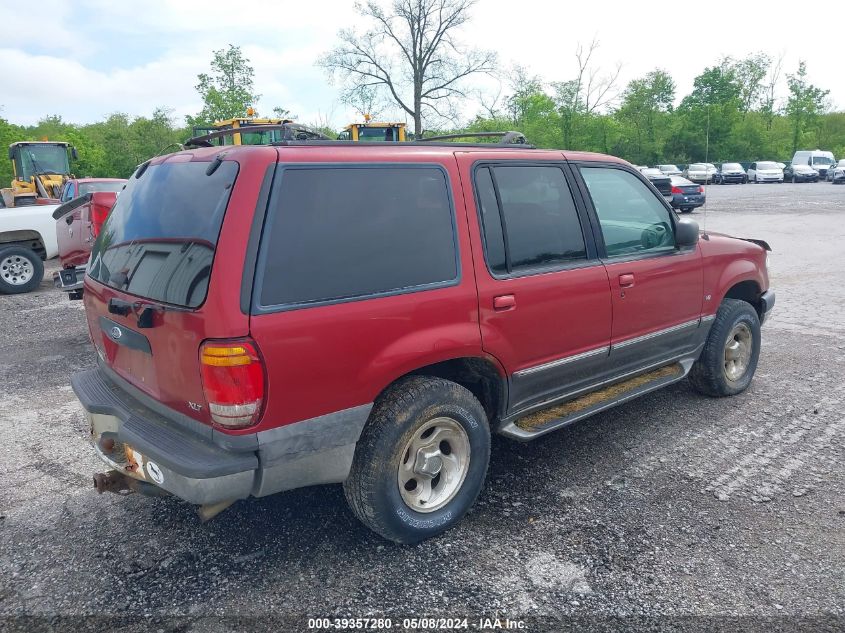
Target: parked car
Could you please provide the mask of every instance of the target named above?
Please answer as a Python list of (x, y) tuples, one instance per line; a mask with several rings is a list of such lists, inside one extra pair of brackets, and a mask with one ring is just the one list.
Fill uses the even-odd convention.
[[(834, 156), (831, 151), (823, 151), (818, 150), (804, 150), (796, 151), (791, 162), (791, 166), (802, 165), (808, 166), (819, 174), (820, 178), (825, 178), (829, 168), (836, 164)], [(805, 170), (800, 170), (804, 173), (809, 173)]]
[(827, 176), (827, 180), (836, 183), (842, 179), (845, 175), (845, 159), (840, 159), (836, 165), (828, 169)]
[(60, 206), (53, 212), (53, 217), (56, 221), (56, 233), (61, 269), (53, 274), (54, 285), (61, 290), (67, 292), (70, 299), (82, 299), (84, 275), (92, 247), (109, 212), (115, 203), (118, 193), (111, 191), (98, 191), (79, 196)]
[(705, 194), (704, 187), (680, 176), (672, 176), (671, 181), (672, 185), (671, 190), (672, 196), (671, 205), (674, 209), (678, 209), (683, 213), (689, 213), (695, 208), (702, 206), (705, 202)]
[(820, 177), (819, 172), (805, 164), (790, 164), (783, 170), (784, 180), (793, 183), (802, 182), (818, 182)]
[(773, 182), (784, 183), (784, 169), (777, 163), (770, 161), (752, 162), (747, 172), (748, 181), (752, 183)]
[(718, 178), (718, 171), (714, 164), (710, 163), (694, 163), (689, 165), (682, 173), (683, 176), (692, 182), (706, 184), (713, 182)]
[(845, 159), (841, 159), (837, 164), (829, 170), (831, 177), (831, 182), (834, 184), (842, 184), (845, 179)]
[[(465, 516), (482, 489), (489, 461), (491, 432), (527, 441), (688, 376), (695, 389), (715, 397), (745, 391), (754, 374), (760, 351), (760, 325), (775, 303), (766, 268), (766, 243), (711, 233), (700, 242), (697, 223), (679, 219), (644, 176), (623, 160), (597, 154), (530, 149), (519, 145), (455, 145), (434, 140), (416, 144), (293, 143), (286, 145), (194, 149), (152, 159), (137, 169), (106, 220), (92, 251), (83, 300), (98, 366), (72, 375), (72, 386), (89, 416), (93, 446), (111, 471), (94, 477), (97, 490), (170, 494), (200, 506), (205, 520), (238, 500), (309, 485), (340, 482), (353, 512), (364, 524), (388, 539), (411, 544), (444, 531)], [(128, 513), (111, 530), (131, 530)]]
[(128, 181), (126, 179), (106, 178), (82, 178), (67, 180), (63, 188), (60, 201), (64, 203), (87, 194), (97, 192), (120, 192)]
[(660, 164), (655, 167), (668, 176), (680, 176), (684, 173), (675, 165), (671, 164)]
[(640, 167), (639, 170), (658, 190), (668, 201), (671, 201), (673, 196), (672, 189), (672, 184), (671, 177), (667, 176), (657, 168)]
[(723, 163), (717, 173), (716, 180), (719, 184), (728, 184), (732, 183), (743, 184), (748, 182), (748, 176), (740, 163)]
[(55, 226), (52, 214), (58, 205), (35, 204), (27, 206), (0, 208), (0, 294), (15, 294), (29, 292), (37, 288), (43, 279), (44, 269), (43, 261), (56, 256), (58, 251)]

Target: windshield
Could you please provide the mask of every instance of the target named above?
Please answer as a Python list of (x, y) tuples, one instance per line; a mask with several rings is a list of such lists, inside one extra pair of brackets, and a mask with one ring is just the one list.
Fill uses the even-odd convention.
[(70, 173), (67, 151), (65, 145), (45, 144), (34, 144), (30, 145), (18, 146), (18, 158), (17, 162), (18, 176), (22, 176), (25, 181), (37, 174), (66, 174)]
[(79, 184), (79, 195), (81, 196), (89, 193), (102, 192), (121, 192), (127, 182), (120, 179), (120, 181), (85, 182)]
[(757, 170), (776, 170), (780, 169), (776, 163), (772, 162), (761, 162), (757, 164)]
[(740, 164), (738, 163), (725, 163), (721, 166), (723, 170), (741, 170), (742, 168)]
[(386, 128), (373, 128), (361, 127), (358, 134), (359, 138), (359, 141), (368, 141), (372, 142), (377, 141), (393, 141), (398, 140), (397, 136), (394, 132), (394, 128), (390, 127)]
[(223, 161), (211, 175), (206, 175), (207, 162), (167, 163), (151, 166), (139, 176), (132, 177), (109, 215), (93, 248), (88, 275), (105, 285), (145, 298), (190, 307), (198, 307), (205, 299), (213, 257), (229, 196), (239, 168), (234, 161)]
[(828, 157), (822, 156), (817, 156), (812, 158), (812, 165), (831, 165), (834, 161)]
[(707, 167), (707, 165), (703, 164), (690, 164), (688, 168), (688, 170), (693, 171), (706, 171)]

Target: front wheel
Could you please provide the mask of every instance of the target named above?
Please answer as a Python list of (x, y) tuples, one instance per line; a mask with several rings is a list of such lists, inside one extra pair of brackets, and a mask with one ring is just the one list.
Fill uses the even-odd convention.
[(32, 250), (21, 246), (11, 246), (4, 248), (0, 248), (0, 294), (16, 294), (29, 292), (36, 288), (42, 281), (44, 272), (43, 264), (39, 256)]
[(487, 418), (481, 403), (466, 388), (447, 380), (425, 376), (413, 376), (397, 383), (378, 399), (358, 443), (350, 474), (344, 485), (345, 496), (353, 512), (366, 526), (387, 539), (404, 544), (416, 543), (440, 533), (456, 524), (472, 506), (483, 486), (490, 455), (490, 433)]
[(753, 306), (745, 301), (733, 299), (724, 299), (716, 315), (701, 354), (690, 371), (689, 379), (693, 387), (701, 393), (715, 397), (720, 397), (738, 394), (746, 389), (752, 380), (758, 363), (761, 339), (759, 318)]

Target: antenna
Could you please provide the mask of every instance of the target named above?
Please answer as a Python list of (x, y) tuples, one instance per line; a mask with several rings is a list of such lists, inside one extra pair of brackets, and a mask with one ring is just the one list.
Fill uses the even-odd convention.
[(705, 174), (704, 195), (705, 195), (702, 232), (705, 239), (709, 239), (707, 236), (707, 192), (709, 181), (708, 169), (709, 159), (709, 138), (710, 122), (711, 104), (710, 93), (712, 93), (712, 86), (708, 92), (708, 100), (706, 132), (705, 157)]

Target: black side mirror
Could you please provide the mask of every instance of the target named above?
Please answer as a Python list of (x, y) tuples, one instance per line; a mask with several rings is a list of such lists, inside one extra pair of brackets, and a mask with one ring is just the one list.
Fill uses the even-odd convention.
[(699, 240), (699, 227), (698, 223), (692, 220), (684, 219), (679, 221), (676, 223), (675, 234), (675, 239), (677, 247), (683, 247), (694, 246)]
[(71, 156), (73, 160), (78, 160), (78, 154), (77, 149), (73, 146), (71, 146)]

